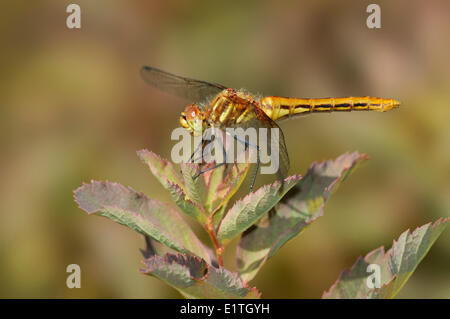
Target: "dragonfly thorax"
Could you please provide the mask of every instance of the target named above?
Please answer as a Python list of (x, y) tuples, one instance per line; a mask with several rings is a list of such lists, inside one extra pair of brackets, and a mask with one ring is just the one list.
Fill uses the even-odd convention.
[(221, 92), (211, 103), (207, 111), (207, 121), (213, 126), (224, 128), (225, 127), (232, 127), (239, 126), (240, 123), (257, 115), (258, 103), (251, 94), (245, 92), (240, 90), (226, 89)]
[(253, 112), (257, 103), (250, 94), (232, 89), (225, 89), (220, 93), (207, 105), (201, 108), (196, 104), (191, 104), (181, 113), (180, 122), (181, 126), (188, 130), (192, 135), (197, 136), (201, 135), (210, 126), (222, 128), (227, 127), (233, 127), (237, 124), (253, 114)]

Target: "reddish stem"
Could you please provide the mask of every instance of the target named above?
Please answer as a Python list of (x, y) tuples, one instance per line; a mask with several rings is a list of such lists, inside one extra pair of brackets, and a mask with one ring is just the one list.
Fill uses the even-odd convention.
[(211, 238), (213, 244), (216, 251), (216, 255), (218, 260), (219, 267), (223, 267), (223, 258), (222, 256), (224, 248), (221, 246), (216, 236), (213, 225), (212, 224), (212, 218), (208, 218), (206, 224), (205, 223), (205, 228), (207, 232)]

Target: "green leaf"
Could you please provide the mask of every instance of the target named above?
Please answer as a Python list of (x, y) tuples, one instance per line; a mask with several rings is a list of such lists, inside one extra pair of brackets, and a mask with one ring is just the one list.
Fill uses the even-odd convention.
[[(168, 254), (174, 254), (177, 252), (171, 249), (157, 241), (146, 235), (144, 236), (145, 242), (145, 248), (140, 250), (143, 256), (147, 259), (155, 255), (162, 256)], [(214, 267), (219, 267), (218, 262), (214, 251), (202, 243), (203, 248), (205, 252), (209, 255), (209, 259)]]
[[(411, 233), (409, 229), (400, 235), (397, 241), (394, 240), (392, 248), (385, 254), (383, 246), (377, 249), (368, 254), (363, 258), (360, 256), (350, 270), (344, 270), (337, 280), (329, 290), (323, 294), (322, 298), (393, 298), (405, 284), (423, 258), (425, 257), (431, 247), (446, 227), (450, 219), (449, 217), (441, 218), (433, 224), (429, 223), (418, 228)], [(382, 286), (379, 288), (370, 288), (367, 284), (368, 277), (372, 276), (372, 272), (368, 272), (367, 267), (371, 264), (377, 264), (380, 268), (380, 281)]]
[(206, 214), (201, 205), (190, 200), (188, 195), (186, 195), (186, 187), (184, 183), (183, 177), (174, 167), (171, 163), (164, 159), (163, 159), (154, 153), (147, 150), (142, 150), (137, 152), (142, 161), (148, 165), (152, 173), (159, 181), (170, 193), (175, 203), (182, 211), (202, 224), (204, 224), (206, 219)]
[[(244, 180), (249, 168), (249, 163), (243, 164), (238, 163), (231, 166), (229, 169), (224, 165), (213, 170), (206, 180), (207, 181), (208, 193), (206, 203), (207, 212), (214, 212), (225, 206), (238, 189)], [(214, 217), (218, 217), (217, 213)]]
[(344, 154), (333, 161), (326, 161), (320, 164), (314, 163), (294, 188), (289, 191), (286, 195), (265, 218), (261, 219), (258, 224), (251, 228), (242, 235), (237, 250), (237, 266), (242, 278), (248, 281), (254, 278), (257, 273), (266, 261), (270, 257), (289, 240), (298, 234), (314, 221), (323, 215), (324, 206), (331, 193), (366, 157), (355, 152), (351, 154)]
[(181, 163), (181, 168), (184, 180), (185, 188), (185, 192), (188, 199), (195, 203), (205, 211), (205, 206), (207, 190), (203, 174), (199, 176), (198, 175), (200, 171), (200, 166), (196, 164), (192, 163)]
[(242, 199), (237, 201), (232, 208), (228, 211), (220, 224), (218, 232), (218, 239), (224, 243), (226, 243), (247, 229), (264, 216), (267, 212), (271, 210), (286, 193), (290, 189), (297, 184), (301, 177), (298, 174), (285, 179), (283, 183), (277, 181), (270, 185), (266, 185), (262, 187), (255, 192), (249, 194)]
[[(214, 208), (214, 204), (213, 202), (217, 194), (219, 188), (221, 184), (226, 176), (226, 171), (227, 165), (223, 165), (214, 169), (210, 170), (204, 174), (206, 186), (208, 190), (205, 205), (208, 212), (211, 212)], [(215, 165), (215, 163), (211, 163), (205, 167), (205, 169)]]
[(182, 176), (174, 167), (170, 162), (162, 158), (156, 154), (150, 151), (144, 149), (137, 152), (138, 156), (144, 163), (148, 165), (150, 169), (153, 174), (166, 189), (170, 188), (171, 184), (175, 184), (179, 187), (184, 191), (185, 189)]
[(240, 278), (237, 274), (232, 273), (224, 268), (216, 268), (211, 266), (202, 259), (194, 256), (177, 254), (167, 254), (163, 257), (156, 255), (144, 260), (145, 268), (141, 269), (142, 274), (152, 275), (164, 281), (176, 289), (187, 298), (205, 298), (214, 299), (259, 298), (261, 294), (254, 288), (249, 287)]
[(206, 214), (202, 207), (196, 203), (191, 201), (181, 188), (177, 184), (173, 184), (169, 182), (169, 190), (173, 199), (175, 203), (182, 211), (202, 224), (205, 224), (206, 220)]
[(85, 184), (75, 191), (75, 200), (83, 210), (90, 214), (97, 214), (108, 218), (118, 223), (126, 226), (142, 234), (146, 235), (179, 252), (197, 255), (210, 262), (208, 253), (203, 249), (203, 245), (183, 219), (179, 215), (176, 211), (169, 206), (161, 202), (148, 199), (144, 194), (140, 193), (116, 183), (92, 181), (90, 184)]
[(164, 256), (167, 253), (175, 253), (175, 251), (148, 236), (149, 235), (144, 235), (145, 243), (146, 244), (144, 249), (139, 249), (142, 255), (146, 258), (148, 258), (154, 255)]
[(210, 213), (213, 214), (213, 226), (216, 231), (226, 211), (229, 202), (232, 197), (237, 191), (243, 182), (251, 165), (248, 163), (245, 164), (236, 164), (232, 167), (230, 171), (225, 177), (220, 184), (213, 197), (212, 203), (212, 207), (214, 210)]

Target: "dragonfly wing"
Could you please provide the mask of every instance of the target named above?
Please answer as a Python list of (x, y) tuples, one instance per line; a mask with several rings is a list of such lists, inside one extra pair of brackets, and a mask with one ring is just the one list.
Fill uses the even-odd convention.
[(273, 122), (274, 126), (279, 129), (279, 154), (280, 168), (277, 173), (279, 179), (283, 179), (287, 177), (290, 165), (290, 162), (283, 132), (279, 126), (274, 121), (270, 119), (271, 122)]
[(165, 92), (188, 100), (192, 102), (201, 102), (212, 96), (216, 95), (226, 88), (226, 87), (219, 84), (188, 78), (176, 75), (148, 66), (143, 66), (141, 69), (141, 77), (149, 84)]
[[(258, 128), (267, 128), (267, 134), (266, 141), (267, 152), (272, 159), (272, 152), (274, 152), (275, 157), (279, 153), (278, 160), (278, 169), (276, 173), (279, 180), (282, 180), (287, 177), (288, 172), (290, 165), (290, 163), (286, 145), (284, 135), (281, 129), (276, 122), (271, 119), (261, 110), (255, 108), (255, 109), (245, 120), (240, 123), (233, 125), (236, 127), (240, 127), (245, 130), (250, 127), (257, 129), (258, 136), (259, 134)], [(278, 129), (278, 135), (272, 135), (273, 131), (270, 129)], [(261, 149), (261, 141), (257, 141)], [(272, 148), (272, 143), (275, 143), (274, 148)]]
[(271, 119), (268, 116), (267, 119), (270, 124), (269, 127), (278, 129), (278, 138), (274, 137), (277, 148), (276, 146), (273, 150), (271, 147), (272, 135), (270, 129), (268, 129), (268, 150), (272, 155), (272, 152), (278, 152), (279, 156), (279, 168), (277, 172), (277, 176), (280, 181), (287, 177), (288, 171), (290, 166), (290, 162), (285, 141), (284, 135), (282, 129)]

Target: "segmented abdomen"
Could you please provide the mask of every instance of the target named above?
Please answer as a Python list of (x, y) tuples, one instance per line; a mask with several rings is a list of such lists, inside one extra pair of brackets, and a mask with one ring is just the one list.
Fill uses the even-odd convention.
[(269, 96), (261, 99), (261, 108), (268, 116), (274, 120), (279, 120), (289, 116), (318, 112), (349, 111), (356, 110), (387, 111), (400, 105), (399, 101), (392, 99), (387, 99), (372, 97), (356, 97), (334, 98), (314, 98), (310, 99), (294, 98), (289, 98)]

